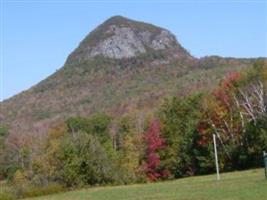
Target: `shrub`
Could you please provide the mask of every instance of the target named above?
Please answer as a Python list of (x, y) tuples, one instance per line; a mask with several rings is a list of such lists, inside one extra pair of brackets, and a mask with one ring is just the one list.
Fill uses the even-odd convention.
[(27, 179), (27, 173), (21, 170), (17, 170), (14, 175), (12, 182), (13, 182), (13, 186), (15, 191), (16, 196), (21, 196), (26, 189), (29, 185), (29, 181)]
[(8, 192), (3, 192), (1, 193), (0, 194), (0, 200), (14, 200), (15, 199), (14, 195)]
[(62, 186), (58, 184), (54, 183), (46, 186), (37, 187), (33, 186), (26, 187), (22, 193), (20, 197), (24, 198), (29, 197), (34, 197), (39, 196), (52, 194), (61, 192), (65, 190), (63, 186)]
[(19, 198), (33, 197), (38, 196), (51, 194), (60, 192), (64, 190), (64, 187), (58, 184), (54, 183), (49, 183), (46, 185), (37, 185), (32, 182), (32, 180), (28, 180), (27, 178), (28, 174), (26, 172), (19, 170), (18, 169), (14, 176), (13, 181), (14, 194), (16, 194), (16, 197)]

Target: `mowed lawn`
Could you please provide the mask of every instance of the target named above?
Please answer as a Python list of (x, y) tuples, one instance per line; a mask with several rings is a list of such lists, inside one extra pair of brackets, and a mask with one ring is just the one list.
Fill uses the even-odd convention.
[(216, 175), (201, 176), (185, 178), (172, 181), (168, 181), (157, 183), (144, 184), (125, 186), (118, 186), (98, 187), (69, 192), (29, 199), (27, 200), (267, 200), (267, 181), (264, 177), (264, 169), (257, 169), (248, 171), (225, 173), (221, 175), (221, 181), (216, 181)]

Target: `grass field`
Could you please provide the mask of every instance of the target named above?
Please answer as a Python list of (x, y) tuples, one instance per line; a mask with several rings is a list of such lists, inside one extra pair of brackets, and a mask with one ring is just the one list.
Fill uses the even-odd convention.
[(127, 186), (99, 187), (63, 193), (54, 195), (28, 199), (29, 200), (267, 200), (267, 180), (264, 179), (264, 169), (256, 169), (247, 171), (227, 173), (221, 174), (221, 181), (216, 181), (216, 176), (214, 175), (202, 176), (186, 178), (173, 181), (169, 181), (157, 183), (134, 185)]

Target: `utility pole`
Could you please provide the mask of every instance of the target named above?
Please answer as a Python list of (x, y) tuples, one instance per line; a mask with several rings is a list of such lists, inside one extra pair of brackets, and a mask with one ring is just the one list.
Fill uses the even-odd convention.
[(217, 180), (220, 180), (219, 168), (218, 161), (217, 148), (216, 141), (216, 137), (214, 133), (213, 136), (214, 147), (215, 159), (216, 168), (217, 176)]
[(265, 168), (265, 177), (267, 180), (267, 154), (264, 150), (263, 155), (264, 162)]

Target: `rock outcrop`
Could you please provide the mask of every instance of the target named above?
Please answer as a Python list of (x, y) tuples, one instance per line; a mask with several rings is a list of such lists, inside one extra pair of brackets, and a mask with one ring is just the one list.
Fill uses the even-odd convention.
[(182, 57), (186, 56), (190, 57), (189, 53), (178, 43), (175, 37), (172, 33), (165, 29), (157, 27), (153, 25), (135, 21), (120, 16), (116, 16), (109, 19), (97, 28), (92, 32), (81, 42), (79, 46), (68, 58), (67, 62), (79, 61), (79, 62), (87, 60), (98, 55), (102, 55), (109, 58), (120, 59), (125, 58), (129, 58), (133, 57), (150, 52), (151, 51), (169, 50), (171, 54), (176, 57)]

